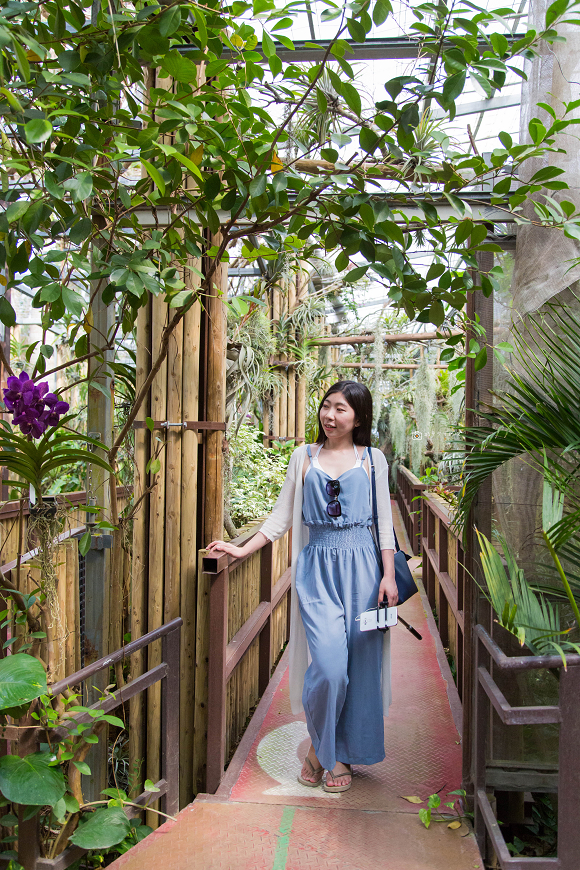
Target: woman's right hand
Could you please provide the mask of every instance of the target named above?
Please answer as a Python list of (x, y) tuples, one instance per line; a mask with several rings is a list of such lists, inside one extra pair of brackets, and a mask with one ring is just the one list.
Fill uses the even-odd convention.
[(242, 558), (245, 554), (244, 549), (231, 543), (217, 540), (210, 543), (206, 549), (208, 552), (225, 553), (235, 558)]

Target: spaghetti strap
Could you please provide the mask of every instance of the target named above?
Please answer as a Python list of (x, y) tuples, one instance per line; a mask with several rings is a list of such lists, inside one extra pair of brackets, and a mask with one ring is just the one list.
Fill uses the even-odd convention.
[(314, 458), (317, 459), (324, 445), (325, 444), (321, 444)]
[(310, 444), (307, 444), (306, 448), (308, 457), (312, 461), (311, 447)]

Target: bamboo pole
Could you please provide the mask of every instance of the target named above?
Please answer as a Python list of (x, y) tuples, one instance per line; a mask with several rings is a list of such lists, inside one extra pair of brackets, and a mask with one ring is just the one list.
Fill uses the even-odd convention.
[[(181, 599), (180, 592), (180, 569), (181, 565), (180, 552), (181, 478), (183, 429), (177, 426), (168, 428), (166, 439), (165, 510), (165, 568), (164, 591), (164, 623), (179, 616)], [(166, 413), (168, 422), (180, 423), (184, 418), (182, 408), (183, 320), (177, 327), (172, 337), (167, 359), (167, 404)]]
[[(150, 518), (148, 592), (148, 631), (163, 625), (165, 548), (165, 487), (166, 453), (163, 448), (159, 453), (160, 471), (153, 476), (155, 484), (149, 498)], [(148, 690), (147, 711), (147, 776), (154, 782), (160, 778), (161, 719), (161, 687), (158, 683)], [(151, 384), (151, 416), (154, 421), (165, 421), (167, 417), (167, 358)], [(152, 299), (152, 358), (157, 357), (161, 341), (162, 332), (167, 316), (167, 306), (162, 296)], [(149, 645), (148, 662), (149, 669), (161, 663), (161, 641)], [(157, 827), (159, 818), (148, 812), (147, 823), (152, 827)], [(150, 435), (153, 449), (157, 446), (157, 430)]]
[[(149, 516), (145, 499), (137, 510), (133, 522), (133, 552), (131, 576), (131, 639), (137, 639), (147, 632), (147, 611)], [(140, 794), (143, 777), (137, 773), (144, 758), (145, 734), (144, 693), (131, 697), (129, 709), (129, 747), (130, 769), (133, 776), (135, 796)], [(136, 365), (136, 394), (141, 389), (151, 366), (151, 300), (140, 310), (137, 320)], [(143, 494), (146, 487), (145, 471), (149, 455), (150, 432), (145, 428), (136, 428), (135, 434), (134, 460), (135, 464), (134, 487), (134, 498), (136, 502)], [(138, 677), (145, 672), (145, 650), (140, 650), (131, 657), (131, 680)], [(149, 396), (144, 402), (139, 414), (141, 421), (151, 414)]]
[[(448, 330), (445, 334), (434, 332), (426, 333), (405, 333), (389, 335), (384, 335), (384, 341), (388, 343), (399, 342), (420, 342), (429, 340), (442, 339), (464, 334), (464, 330)], [(375, 342), (375, 335), (352, 335), (350, 336), (335, 336), (315, 338), (310, 341), (311, 346), (327, 346), (342, 345), (371, 344)]]
[[(227, 342), (225, 309), (223, 302), (227, 286), (227, 267), (220, 263), (213, 277), (213, 291), (207, 295), (208, 338), (207, 347), (207, 391), (206, 406), (207, 420), (214, 422), (223, 422), (225, 418), (225, 398), (226, 346)], [(204, 516), (204, 546), (223, 535), (223, 435), (221, 431), (208, 430), (206, 437)], [(221, 240), (220, 235), (211, 238), (211, 244), (219, 245)]]
[(80, 639), (76, 633), (76, 614), (78, 607), (78, 584), (76, 580), (75, 564), (78, 565), (77, 550), (75, 542), (68, 542), (65, 546), (65, 553), (66, 573), (65, 578), (67, 593), (66, 601), (65, 624), (65, 674), (75, 673), (76, 667), (75, 649)]
[[(281, 435), (281, 402), (280, 391), (273, 397), (272, 430), (272, 435), (275, 439)], [(272, 305), (271, 320), (273, 329), (277, 331), (280, 315), (280, 290), (275, 286), (272, 290)]]
[[(180, 748), (180, 807), (192, 800), (194, 792), (193, 774), (194, 730), (194, 716), (191, 702), (195, 689), (195, 657), (197, 589), (197, 502), (198, 458), (199, 448), (197, 434), (191, 430), (183, 433), (181, 468), (181, 613), (183, 621), (181, 635)], [(201, 303), (197, 303), (185, 314), (183, 332), (183, 419), (199, 419), (199, 360)], [(199, 269), (199, 260), (192, 264)]]

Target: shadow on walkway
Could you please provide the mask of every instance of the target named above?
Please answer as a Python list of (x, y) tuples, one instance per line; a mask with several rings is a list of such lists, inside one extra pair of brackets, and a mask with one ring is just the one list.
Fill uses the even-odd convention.
[[(432, 793), (440, 794), (442, 802), (461, 784), (460, 703), (425, 596), (416, 596), (401, 607), (401, 613), (424, 637), (420, 643), (400, 625), (392, 630), (392, 668), (393, 702), (385, 726), (385, 760), (380, 765), (354, 767), (353, 789), (343, 794), (329, 794), (302, 786), (296, 780), (309, 744), (304, 717), (291, 715), (286, 654), (282, 658), (216, 795), (201, 795), (172, 822), (168, 822), (112, 865), (113, 870), (157, 870), (165, 865), (170, 870), (340, 870), (484, 870), (476, 843), (466, 824), (454, 831), (444, 823), (433, 823), (427, 831), (418, 818), (420, 806), (404, 799), (412, 795), (425, 799)], [(397, 534), (402, 544), (406, 539), (397, 509), (393, 504)]]

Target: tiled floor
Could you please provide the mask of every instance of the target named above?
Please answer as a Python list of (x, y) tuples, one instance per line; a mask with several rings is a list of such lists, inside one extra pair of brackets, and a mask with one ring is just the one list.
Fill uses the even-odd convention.
[[(385, 761), (371, 767), (357, 766), (351, 791), (333, 795), (301, 786), (295, 779), (309, 744), (304, 717), (291, 715), (288, 694), (288, 673), (283, 662), (277, 673), (278, 685), (263, 702), (218, 794), (201, 796), (180, 814), (176, 822), (169, 822), (112, 865), (115, 870), (157, 870), (163, 863), (172, 870), (300, 870), (307, 867), (322, 870), (470, 870), (484, 868), (473, 837), (465, 825), (453, 831), (444, 823), (435, 823), (426, 831), (417, 815), (420, 806), (403, 799), (414, 795), (424, 799), (436, 791), (444, 801), (447, 793), (461, 786), (461, 754), (460, 737), (452, 713), (459, 705), (441, 671), (450, 679), (421, 598), (417, 595), (401, 608), (401, 614), (419, 630), (424, 640), (418, 641), (400, 625), (393, 629), (392, 644), (393, 703), (385, 727)], [(397, 515), (396, 524), (400, 543), (406, 540)]]

